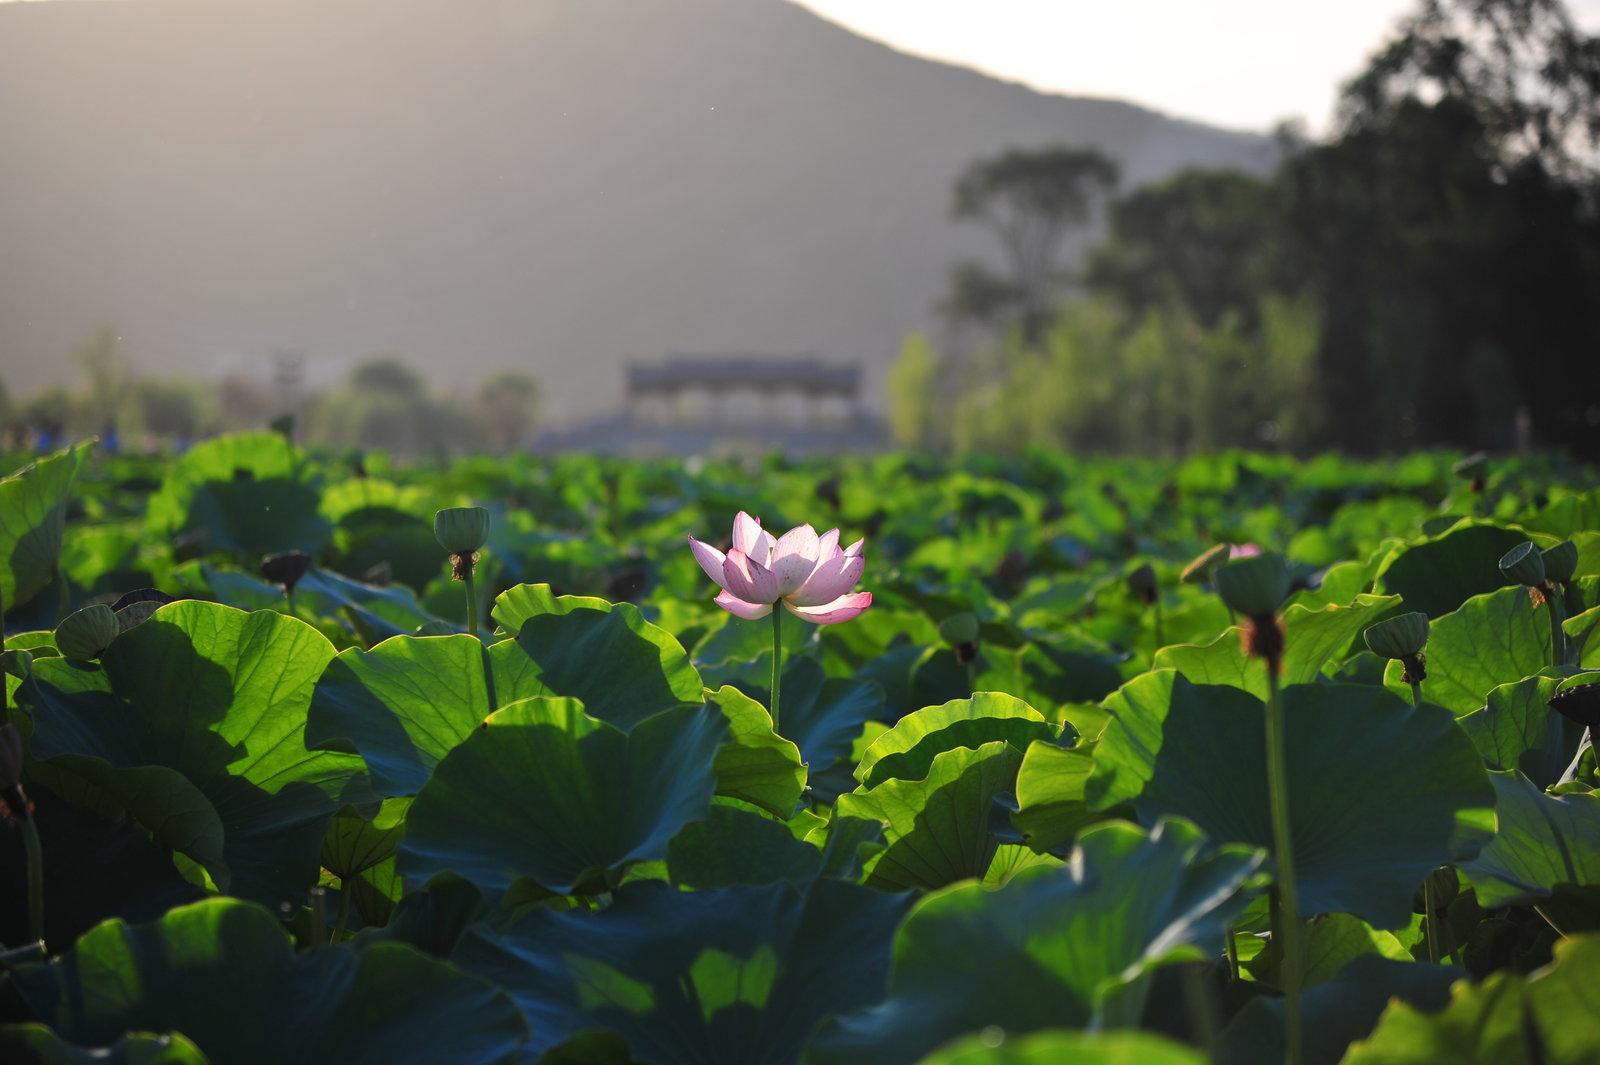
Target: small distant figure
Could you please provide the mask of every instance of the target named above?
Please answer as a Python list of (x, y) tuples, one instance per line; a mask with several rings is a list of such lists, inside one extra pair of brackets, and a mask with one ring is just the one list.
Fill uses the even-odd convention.
[(107, 418), (102, 428), (99, 448), (106, 454), (115, 455), (120, 452), (120, 438), (115, 420)]

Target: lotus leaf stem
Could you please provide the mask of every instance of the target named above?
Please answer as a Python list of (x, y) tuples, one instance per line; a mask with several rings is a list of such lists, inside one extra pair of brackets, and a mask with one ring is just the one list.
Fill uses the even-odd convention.
[(1303, 1061), (1303, 1031), (1300, 996), (1302, 980), (1299, 923), (1288, 799), (1287, 757), (1278, 681), (1273, 662), (1269, 661), (1266, 709), (1266, 736), (1271, 817), (1277, 870), (1273, 932), (1280, 944), (1281, 972), (1286, 1014), (1287, 1065), (1300, 1065)]
[(1431, 874), (1423, 883), (1426, 940), (1429, 961), (1436, 964), (1439, 959), (1438, 941), (1436, 927), (1436, 911), (1433, 899), (1432, 878)]
[(42, 847), (35, 820), (31, 810), (25, 810), (21, 819), (21, 827), (27, 864), (29, 936), (35, 943), (44, 939), (44, 893)]
[(773, 620), (773, 656), (770, 695), (770, 713), (774, 733), (778, 733), (782, 658), (781, 628), (783, 611), (778, 604), (774, 604), (771, 615)]

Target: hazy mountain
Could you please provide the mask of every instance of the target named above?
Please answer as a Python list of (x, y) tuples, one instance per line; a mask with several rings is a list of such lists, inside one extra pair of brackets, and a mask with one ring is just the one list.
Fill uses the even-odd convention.
[(1266, 138), (1177, 121), (1121, 102), (1045, 95), (968, 71), (903, 55), (776, 0), (115, 0), (0, 5), (0, 362), (15, 393), (72, 371), (63, 354), (98, 322), (117, 324), (133, 361), (143, 369), (211, 374), (259, 370), (279, 347), (308, 351), (314, 379), (333, 379), (363, 352), (400, 350), (440, 383), (473, 383), (494, 368), (524, 364), (542, 376), (558, 417), (612, 407), (625, 360), (681, 351), (815, 352), (865, 363), (875, 383), (908, 328), (927, 322), (951, 260), (988, 249), (983, 233), (948, 221), (949, 183), (969, 159), (1010, 145), (1095, 144), (1122, 160), (1130, 184), (1191, 164), (1266, 167), (1274, 152)]

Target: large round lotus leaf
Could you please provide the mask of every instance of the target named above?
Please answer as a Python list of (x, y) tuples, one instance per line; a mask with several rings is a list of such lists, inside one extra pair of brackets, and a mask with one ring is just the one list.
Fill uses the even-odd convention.
[(676, 705), (703, 701), (702, 681), (683, 648), (668, 632), (646, 621), (634, 606), (592, 598), (553, 595), (548, 586), (523, 584), (503, 592), (495, 601), (492, 615), (499, 628), (513, 638), (498, 642), (490, 649), (498, 696), (502, 705), (520, 699), (546, 694), (579, 699), (590, 715), (625, 730), (653, 714)]
[(1551, 710), (1548, 704), (1561, 682), (1561, 676), (1548, 669), (1543, 673), (1491, 689), (1483, 707), (1457, 718), (1460, 725), (1472, 739), (1486, 765), (1493, 770), (1519, 770), (1541, 788), (1556, 784), (1572, 761), (1583, 738), (1584, 727)]
[(332, 525), (319, 513), (320, 491), (316, 485), (301, 479), (298, 459), (291, 445), (278, 433), (225, 434), (197, 444), (170, 466), (160, 491), (151, 496), (145, 513), (152, 533), (165, 537), (180, 534), (199, 537), (210, 550), (230, 552), (252, 561), (265, 554), (296, 549), (314, 553), (328, 543)]
[(788, 1065), (797, 1061), (802, 1043), (820, 1018), (875, 1002), (882, 996), (894, 930), (911, 899), (838, 881), (820, 880), (800, 889), (783, 883), (683, 893), (661, 882), (637, 882), (618, 889), (612, 905), (597, 913), (533, 909), (501, 932), (482, 924), (467, 931), (451, 960), (507, 989), (529, 1019), (535, 1050), (543, 1050), (596, 1028), (620, 1035), (636, 1060), (671, 1065)]
[(799, 885), (814, 879), (823, 871), (824, 851), (797, 837), (789, 825), (754, 811), (718, 802), (711, 806), (706, 820), (689, 824), (668, 844), (667, 870), (671, 884), (694, 890), (727, 887), (738, 884), (765, 884), (786, 881)]
[(214, 898), (172, 910), (155, 923), (131, 926), (112, 920), (95, 927), (56, 960), (14, 970), (11, 982), (31, 1009), (64, 1038), (79, 1044), (108, 1044), (128, 1031), (183, 1031), (211, 1060), (245, 1065), (308, 1061), (370, 1062), (374, 1065), (437, 1061), (493, 1063), (510, 1060), (526, 1037), (525, 1024), (503, 992), (430, 956), (399, 944), (377, 944), (359, 951), (347, 947), (321, 948), (300, 955), (272, 913), (250, 903)]
[(956, 1037), (994, 1026), (1015, 1034), (1057, 1027), (1112, 1026), (1137, 1023), (1155, 966), (1221, 953), (1224, 930), (1245, 904), (1238, 891), (1261, 862), (1257, 851), (1231, 846), (1209, 849), (1193, 826), (1169, 820), (1148, 834), (1127, 823), (1112, 823), (1085, 830), (1066, 866), (1025, 868), (999, 890), (973, 883), (957, 884), (921, 899), (896, 934), (889, 997), (881, 1004), (831, 1022), (819, 1031), (806, 1058), (808, 1065), (908, 1065)]
[[(1348, 606), (1330, 605), (1314, 611), (1298, 604), (1290, 606), (1282, 615), (1287, 639), (1280, 680), (1283, 685), (1312, 683), (1344, 657), (1364, 630), (1400, 605), (1398, 596), (1360, 595)], [(1260, 660), (1245, 656), (1238, 629), (1230, 629), (1207, 645), (1173, 645), (1157, 651), (1153, 660), (1155, 669), (1173, 668), (1196, 684), (1225, 684), (1241, 688), (1264, 700), (1267, 688), (1265, 668)]]
[[(1519, 681), (1551, 666), (1550, 629), (1546, 607), (1533, 607), (1527, 589), (1518, 586), (1473, 597), (1451, 613), (1432, 621), (1426, 648), (1426, 676), (1421, 685), (1423, 698), (1460, 716), (1483, 707), (1490, 692), (1498, 686)], [(1404, 666), (1395, 660), (1387, 665), (1385, 686), (1409, 699), (1411, 687), (1403, 680)]]
[(918, 1065), (1206, 1065), (1207, 1057), (1198, 1050), (1156, 1034), (1136, 1031), (1086, 1032), (1063, 1031), (1036, 1033), (1016, 1038), (993, 1032), (964, 1038), (924, 1058)]
[(635, 861), (665, 858), (668, 843), (686, 823), (704, 818), (715, 787), (714, 757), (728, 734), (723, 717), (710, 705), (681, 705), (644, 720), (627, 733), (587, 715), (577, 700), (541, 696), (506, 705), (440, 762), (408, 812), (406, 837), (398, 852), (398, 868), (408, 883), (417, 886), (439, 871), (455, 871), (495, 897), (524, 876), (556, 893), (606, 890), (624, 867)]
[(1002, 813), (995, 800), (1013, 789), (1022, 752), (1001, 739), (976, 748), (958, 747), (936, 754), (922, 779), (906, 780), (891, 777), (876, 786), (841, 795), (835, 806), (836, 816), (883, 823), (886, 847), (865, 864), (869, 884), (887, 889), (939, 887), (957, 880), (985, 875), (999, 842), (991, 826)]
[[(441, 620), (424, 610), (411, 590), (399, 584), (381, 587), (365, 584), (318, 567), (311, 567), (295, 587), (294, 613), (303, 618), (342, 618), (364, 644), (373, 644), (396, 635), (410, 634), (425, 625), (438, 624)], [(285, 603), (283, 587), (239, 570), (203, 565), (200, 570), (211, 599), (246, 610), (280, 609)]]
[(104, 1047), (79, 1047), (67, 1042), (45, 1025), (29, 1023), (0, 1025), (0, 1059), (11, 1065), (208, 1065), (207, 1059), (192, 1042), (180, 1033), (157, 1035), (146, 1033), (131, 1033)]
[(479, 727), (492, 710), (488, 700), (483, 647), (476, 638), (463, 634), (432, 637), (395, 636), (366, 651), (351, 647), (335, 656), (316, 683), (307, 719), (305, 741), (309, 747), (359, 752), (367, 764), (375, 790), (386, 796), (413, 795), (423, 787), (438, 761)]
[(1464, 863), (1461, 869), (1475, 887), (1479, 904), (1486, 909), (1551, 897), (1559, 889), (1575, 889), (1600, 898), (1600, 794), (1546, 795), (1519, 772), (1490, 773), (1497, 797), (1498, 830), (1472, 861)]
[(1454, 611), (1471, 597), (1503, 587), (1509, 580), (1499, 571), (1498, 562), (1505, 552), (1528, 539), (1524, 532), (1486, 524), (1464, 522), (1438, 536), (1407, 547), (1392, 558), (1379, 576), (1379, 583), (1383, 591), (1402, 596), (1406, 610), (1423, 612), (1434, 620)]
[(1600, 935), (1562, 937), (1554, 946), (1555, 962), (1527, 977), (1503, 969), (1476, 986), (1464, 980), (1454, 986), (1449, 1004), (1442, 1011), (1427, 1012), (1403, 1003), (1392, 1004), (1370, 1036), (1352, 1047), (1343, 1065), (1591, 1065), (1600, 1059), (1600, 997)]
[(848, 678), (828, 678), (814, 659), (798, 656), (785, 665), (781, 702), (782, 734), (797, 745), (802, 759), (814, 774), (828, 769), (850, 754), (852, 743), (865, 723), (882, 716), (885, 692), (876, 683)]
[(0, 480), (0, 603), (7, 612), (24, 605), (48, 585), (55, 575), (62, 548), (66, 509), (69, 493), (85, 457), (94, 446), (91, 441), (30, 464)]
[(1017, 774), (1015, 792), (1018, 808), (1011, 819), (1030, 847), (1041, 852), (1055, 850), (1068, 844), (1083, 827), (1106, 818), (1105, 814), (1088, 811), (1084, 798), (1084, 788), (1094, 769), (1093, 752), (1096, 742), (1090, 741), (1075, 748), (1064, 748), (1054, 743), (1036, 741), (1028, 747)]
[(312, 627), (274, 611), (248, 613), (216, 604), (187, 600), (169, 604), (113, 641), (98, 664), (56, 659), (39, 660), (17, 696), (32, 714), (31, 756), (44, 761), (66, 755), (100, 759), (115, 771), (162, 767), (182, 775), (211, 803), (222, 826), (224, 868), (210, 871), (232, 893), (274, 904), (295, 898), (316, 882), (319, 849), (327, 820), (341, 802), (370, 798), (360, 759), (345, 753), (306, 750), (303, 732), (314, 683), (334, 654), (330, 643)]
[[(1461, 976), (1461, 970), (1452, 966), (1399, 960), (1368, 952), (1348, 962), (1333, 979), (1308, 988), (1303, 995), (1305, 1065), (1337, 1065), (1351, 1044), (1369, 1034), (1385, 1009), (1395, 1000), (1426, 1010), (1439, 1010), (1448, 1002), (1451, 984)], [(1281, 997), (1255, 996), (1234, 1016), (1218, 1039), (1217, 1060), (1233, 1065), (1282, 1065), (1285, 1059), (1284, 1009)]]
[[(1434, 706), (1414, 707), (1381, 688), (1330, 683), (1292, 686), (1282, 691), (1291, 827), (1300, 906), (1305, 916), (1323, 912), (1350, 912), (1381, 928), (1397, 928), (1410, 921), (1412, 892), (1433, 868), (1472, 855), (1494, 830), (1493, 792), (1474, 746), (1448, 713)], [(1101, 737), (1086, 795), (1091, 810), (1131, 801), (1143, 824), (1171, 814), (1189, 817), (1213, 839), (1273, 847), (1265, 763), (1264, 704), (1232, 686), (1196, 686), (1172, 671), (1155, 671), (1136, 678), (1105, 702), (1114, 717)]]
[(1021, 700), (1001, 692), (977, 692), (970, 697), (920, 709), (904, 717), (871, 744), (855, 770), (856, 779), (869, 789), (891, 779), (919, 780), (927, 776), (934, 758), (940, 753), (959, 748), (976, 748), (996, 740), (1007, 742), (1020, 753), (1036, 740), (1052, 740), (1056, 731), (1042, 714)]
[(707, 701), (720, 711), (728, 724), (730, 739), (718, 753), (714, 765), (717, 782), (717, 794), (752, 803), (782, 818), (788, 818), (796, 809), (806, 784), (807, 774), (797, 745), (774, 732), (770, 715), (765, 707), (730, 685), (706, 693)]

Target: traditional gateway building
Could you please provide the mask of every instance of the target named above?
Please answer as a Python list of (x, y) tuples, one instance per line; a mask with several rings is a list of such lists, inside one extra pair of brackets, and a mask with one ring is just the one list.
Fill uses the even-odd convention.
[(751, 355), (700, 356), (674, 355), (659, 363), (628, 366), (622, 412), (569, 430), (544, 434), (535, 443), (537, 449), (651, 456), (763, 452), (775, 449), (794, 455), (870, 450), (884, 446), (887, 435), (882, 421), (863, 408), (860, 366), (828, 363), (813, 355), (775, 358)]

